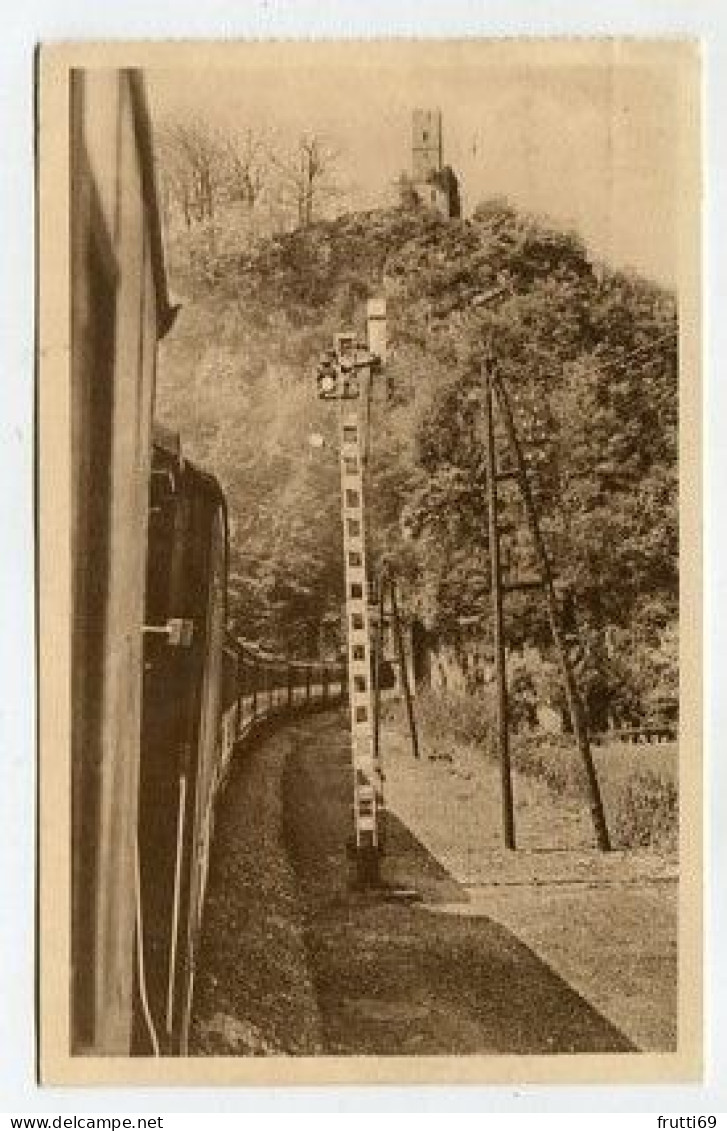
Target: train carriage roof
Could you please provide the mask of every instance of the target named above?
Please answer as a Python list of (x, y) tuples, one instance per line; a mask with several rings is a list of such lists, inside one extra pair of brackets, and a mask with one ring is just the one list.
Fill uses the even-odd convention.
[(143, 75), (139, 69), (131, 69), (127, 72), (132, 102), (134, 126), (141, 170), (143, 198), (147, 205), (152, 269), (155, 291), (159, 333), (162, 338), (172, 326), (179, 308), (170, 302), (160, 212), (153, 146), (153, 134)]

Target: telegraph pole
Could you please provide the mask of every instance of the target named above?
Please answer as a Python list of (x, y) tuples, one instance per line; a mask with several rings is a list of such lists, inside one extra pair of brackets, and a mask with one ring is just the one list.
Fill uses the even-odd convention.
[(492, 373), (490, 380), (490, 405), (494, 386), (501, 415), (516, 462), (516, 472), (540, 569), (540, 587), (544, 590), (549, 625), (559, 661), (574, 734), (584, 766), (589, 791), (591, 812), (597, 844), (602, 851), (610, 851), (611, 845), (598, 780), (592, 755), (582, 705), (561, 631), (549, 557), (541, 533), (535, 503), (528, 478), (527, 469), (504, 384), (496, 373)]
[(374, 712), (374, 758), (378, 765), (381, 761), (380, 745), (381, 733), (381, 681), (383, 652), (386, 573), (382, 568), (378, 581), (378, 602), (376, 636), (373, 651)]
[(412, 692), (409, 681), (407, 662), (396, 594), (396, 584), (394, 578), (389, 578), (389, 587), (393, 627), (399, 663), (400, 678), (403, 689), (413, 756), (418, 760), (420, 756), (417, 727), (414, 712)]
[(493, 636), (493, 649), (496, 678), (496, 738), (501, 774), (501, 795), (503, 834), (506, 847), (511, 850), (515, 849), (515, 832), (509, 734), (508, 698), (505, 645), (503, 623), (503, 602), (497, 484), (498, 478), (495, 447), (493, 405), (492, 361), (489, 357), (482, 365), (485, 401), (486, 449), (488, 504), (488, 526), (490, 557)]

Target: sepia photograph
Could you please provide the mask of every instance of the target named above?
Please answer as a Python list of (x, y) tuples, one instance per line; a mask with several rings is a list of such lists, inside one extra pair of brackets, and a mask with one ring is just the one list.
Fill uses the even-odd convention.
[(39, 1074), (44, 1083), (640, 1083), (699, 1080), (702, 1069), (702, 881), (699, 48), (686, 40), (474, 40), (44, 45), (38, 55), (39, 920)]

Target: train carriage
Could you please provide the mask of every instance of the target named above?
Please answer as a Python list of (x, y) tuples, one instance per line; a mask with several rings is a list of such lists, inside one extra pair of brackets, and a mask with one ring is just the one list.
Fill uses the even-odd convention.
[(171, 325), (155, 191), (149, 121), (140, 76), (132, 71), (88, 70), (72, 72), (70, 83), (71, 398), (72, 728), (72, 1047), (77, 1051), (124, 1052), (129, 1046), (135, 922), (135, 823), (142, 696), (141, 663), (152, 415), (157, 342)]
[(345, 695), (344, 669), (293, 662), (227, 636), (228, 528), (225, 496), (215, 478), (185, 459), (178, 437), (153, 421), (156, 347), (174, 320), (168, 296), (154, 176), (150, 124), (140, 74), (132, 71), (73, 71), (70, 84), (72, 525), (71, 820), (71, 1049), (74, 1054), (182, 1054), (187, 1052), (195, 970), (214, 823), (215, 803), (237, 745), (268, 719)]
[(217, 481), (182, 457), (178, 437), (156, 426), (152, 469), (145, 626), (144, 678), (138, 835), (141, 866), (140, 901), (144, 919), (136, 940), (144, 961), (138, 966), (138, 998), (144, 1008), (137, 1013), (136, 1042), (141, 1051), (149, 1044), (169, 1052), (184, 1049), (193, 979), (194, 959), (206, 879), (213, 803), (218, 781), (222, 680), (227, 612), (227, 521), (225, 500)]

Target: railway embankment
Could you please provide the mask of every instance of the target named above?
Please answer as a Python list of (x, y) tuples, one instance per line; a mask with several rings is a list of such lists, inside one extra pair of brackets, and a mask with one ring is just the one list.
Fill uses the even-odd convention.
[(283, 779), (288, 758), (297, 740), (296, 725), (276, 730), (249, 748), (237, 759), (218, 808), (196, 984), (191, 1050), (196, 1055), (264, 1056), (285, 1054), (314, 1055), (322, 1051), (319, 1009), (310, 975), (304, 935), (304, 910), (285, 841)]

